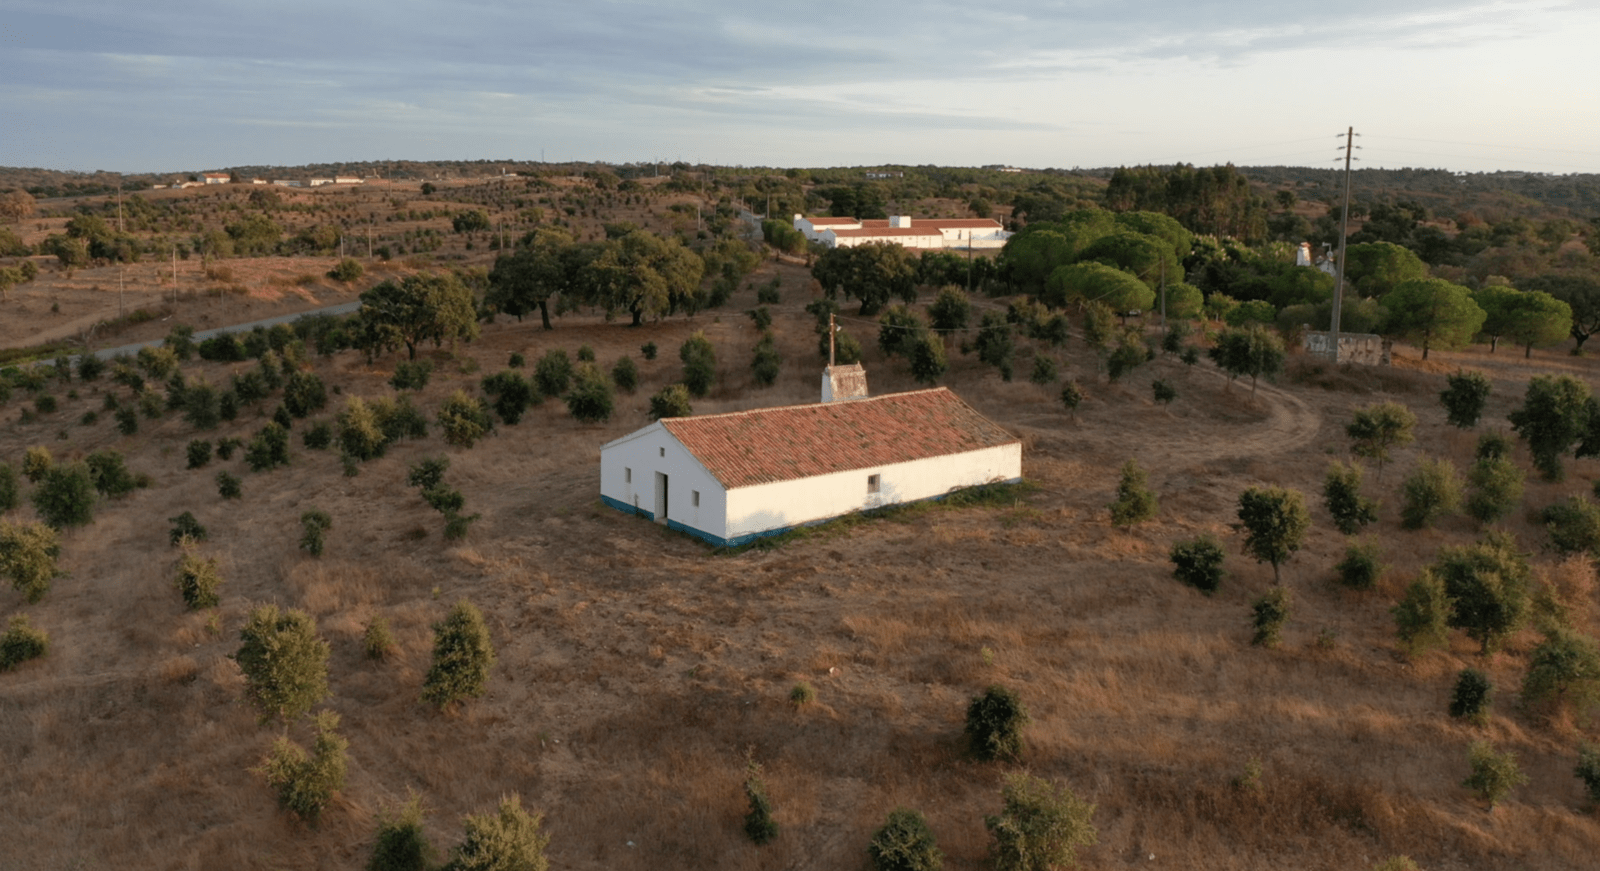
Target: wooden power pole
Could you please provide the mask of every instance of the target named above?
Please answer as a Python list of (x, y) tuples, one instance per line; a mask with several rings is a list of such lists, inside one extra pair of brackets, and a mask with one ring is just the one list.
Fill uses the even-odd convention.
[(1339, 361), (1339, 344), (1341, 320), (1342, 294), (1346, 269), (1346, 245), (1351, 186), (1351, 162), (1353, 158), (1353, 126), (1347, 128), (1344, 152), (1345, 171), (1343, 204), (1341, 210), (1340, 235), (1336, 266), (1336, 286), (1334, 291), (1330, 327), (1331, 360), (1336, 365)]

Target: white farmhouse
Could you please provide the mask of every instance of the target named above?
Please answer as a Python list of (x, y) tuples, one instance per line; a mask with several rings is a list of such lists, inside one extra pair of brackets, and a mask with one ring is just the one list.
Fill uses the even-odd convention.
[(846, 217), (806, 217), (796, 213), (792, 225), (810, 240), (829, 248), (850, 247), (867, 244), (892, 243), (908, 248), (926, 250), (949, 249), (1001, 249), (1011, 235), (996, 221), (988, 218), (916, 219), (909, 216), (891, 216), (886, 219), (858, 219)]
[(975, 411), (946, 387), (874, 397), (711, 415), (664, 419), (601, 447), (601, 496), (607, 504), (721, 546), (732, 546), (856, 511), (940, 497), (956, 489), (989, 483), (1017, 481), (1021, 476), (1021, 441)]

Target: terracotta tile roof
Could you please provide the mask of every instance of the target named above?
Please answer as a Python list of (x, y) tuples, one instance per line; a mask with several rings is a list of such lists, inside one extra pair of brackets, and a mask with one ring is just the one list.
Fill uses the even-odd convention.
[(882, 227), (878, 228), (846, 229), (838, 229), (832, 230), (837, 237), (890, 237), (907, 236), (936, 237), (941, 235), (938, 229), (924, 228), (897, 228)]
[(861, 223), (854, 218), (848, 217), (813, 217), (805, 219), (815, 227), (839, 225), (853, 225)]
[(944, 387), (854, 400), (761, 409), (717, 415), (662, 419), (661, 424), (689, 450), (719, 482), (729, 489), (886, 465), (983, 449), (1018, 442), (1016, 437), (981, 415)]
[(890, 226), (889, 219), (865, 219), (859, 222), (863, 228), (885, 228)]

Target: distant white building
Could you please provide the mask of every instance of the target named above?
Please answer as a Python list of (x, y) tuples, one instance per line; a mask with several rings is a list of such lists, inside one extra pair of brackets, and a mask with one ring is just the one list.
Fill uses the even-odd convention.
[(316, 187), (333, 184), (335, 180), (331, 178), (313, 178), (309, 180), (310, 187)]
[(292, 187), (304, 187), (304, 182), (297, 180), (273, 180), (272, 184), (277, 186)]
[(226, 184), (230, 182), (231, 177), (229, 173), (216, 173), (208, 172), (202, 174), (202, 178), (205, 184)]
[(892, 216), (887, 219), (861, 219), (841, 217), (807, 217), (795, 214), (793, 227), (811, 240), (830, 248), (845, 247), (888, 242), (915, 249), (928, 250), (945, 249), (978, 250), (1002, 248), (1012, 234), (1005, 231), (998, 222), (988, 218), (944, 219), (914, 219), (908, 216)]
[(1296, 257), (1296, 265), (1315, 268), (1337, 278), (1337, 265), (1335, 256), (1330, 253), (1325, 253), (1322, 257), (1313, 258), (1310, 242), (1302, 242), (1297, 250)]
[(336, 176), (332, 183), (342, 185), (357, 185), (363, 183), (363, 178), (354, 176)]
[[(723, 414), (664, 419), (601, 447), (601, 497), (611, 507), (647, 518), (719, 546), (732, 546), (857, 511), (939, 497), (964, 487), (1021, 480), (1021, 444), (1018, 438), (978, 413), (946, 388)], [(865, 387), (864, 377), (842, 371), (824, 379), (847, 395)]]

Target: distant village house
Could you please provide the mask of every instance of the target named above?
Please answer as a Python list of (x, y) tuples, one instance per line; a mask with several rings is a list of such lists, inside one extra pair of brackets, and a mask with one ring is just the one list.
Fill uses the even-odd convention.
[(999, 250), (1011, 236), (996, 220), (985, 218), (932, 219), (914, 219), (908, 216), (892, 216), (887, 219), (859, 219), (851, 217), (806, 217), (796, 213), (792, 225), (808, 238), (829, 248), (848, 247), (876, 243), (893, 243), (909, 248), (926, 250), (945, 249)]

